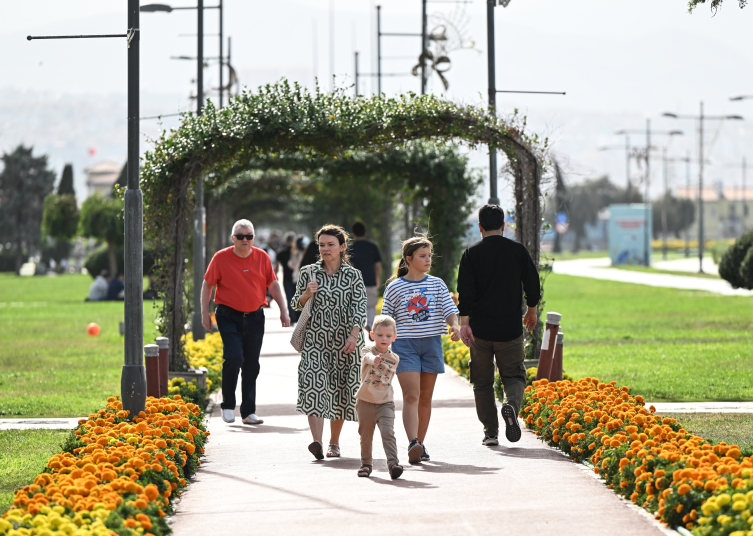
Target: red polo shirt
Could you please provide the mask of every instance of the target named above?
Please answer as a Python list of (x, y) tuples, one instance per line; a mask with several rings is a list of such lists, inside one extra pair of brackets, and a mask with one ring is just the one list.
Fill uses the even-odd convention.
[(242, 312), (252, 312), (267, 304), (266, 289), (276, 279), (269, 256), (264, 250), (253, 247), (250, 255), (245, 258), (239, 257), (232, 246), (217, 252), (213, 257), (203, 279), (211, 286), (217, 286), (214, 300), (216, 304), (222, 304)]

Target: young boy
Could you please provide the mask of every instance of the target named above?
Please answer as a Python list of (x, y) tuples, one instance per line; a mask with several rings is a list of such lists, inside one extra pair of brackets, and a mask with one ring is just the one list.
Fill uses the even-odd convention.
[(361, 467), (358, 472), (358, 477), (369, 477), (372, 471), (372, 448), (374, 429), (378, 424), (387, 459), (388, 469), (392, 479), (396, 479), (403, 473), (403, 468), (398, 464), (396, 441), (394, 433), (395, 408), (393, 400), (393, 390), (391, 384), (400, 358), (390, 351), (390, 345), (396, 338), (396, 323), (391, 317), (380, 315), (373, 320), (371, 335), (375, 344), (364, 349), (362, 353), (361, 385), (356, 395), (356, 410), (358, 415), (361, 446)]

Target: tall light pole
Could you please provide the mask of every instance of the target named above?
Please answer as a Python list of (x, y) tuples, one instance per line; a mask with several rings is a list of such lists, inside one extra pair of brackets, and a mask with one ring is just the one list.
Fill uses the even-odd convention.
[(703, 269), (704, 241), (704, 212), (703, 189), (703, 178), (705, 157), (704, 152), (704, 120), (742, 120), (743, 118), (738, 115), (716, 116), (706, 116), (704, 113), (704, 105), (701, 100), (700, 107), (700, 116), (686, 115), (680, 115), (673, 113), (667, 112), (662, 115), (665, 117), (680, 119), (690, 119), (699, 121), (699, 154), (698, 158), (699, 170), (698, 190), (699, 194), (699, 229), (698, 233), (699, 253), (699, 273), (704, 273)]
[[(625, 146), (602, 146), (598, 147), (598, 151), (603, 151), (616, 150), (625, 151), (626, 161), (626, 192), (629, 200), (629, 193), (631, 190), (631, 183), (630, 179), (631, 169), (630, 163), (631, 157), (630, 137), (626, 133), (625, 138)], [(621, 131), (616, 133), (621, 135)]]
[(656, 131), (651, 129), (651, 120), (647, 118), (645, 131), (624, 129), (616, 132), (616, 134), (645, 133), (646, 141), (645, 155), (642, 155), (646, 164), (645, 183), (645, 196), (644, 200), (645, 208), (645, 225), (644, 264), (650, 267), (651, 245), (651, 230), (649, 227), (649, 222), (651, 213), (650, 194), (650, 154), (652, 149), (651, 140), (652, 135), (666, 135), (671, 137), (677, 135), (683, 135), (683, 132), (678, 130), (668, 131)]
[[(195, 205), (193, 223), (193, 268), (194, 272), (193, 283), (193, 309), (191, 326), (193, 338), (197, 340), (204, 339), (205, 331), (202, 325), (200, 300), (205, 264), (205, 253), (206, 211), (204, 204), (203, 177), (199, 176), (196, 183), (195, 194)], [(174, 7), (164, 4), (149, 4), (141, 6), (140, 10), (146, 12), (170, 12), (177, 10), (197, 9), (197, 75), (196, 112), (197, 116), (201, 116), (203, 112), (204, 99), (203, 76), (204, 52), (204, 0), (197, 0), (197, 6), (181, 7)], [(221, 2), (216, 6), (206, 7), (220, 10), (220, 27), (222, 31), (222, 6)], [(221, 71), (223, 62), (221, 46), (220, 51), (220, 67)]]
[(129, 417), (134, 418), (145, 409), (146, 393), (146, 376), (143, 361), (143, 197), (139, 185), (139, 47), (140, 40), (139, 9), (139, 0), (128, 0), (127, 9), (127, 34), (56, 36), (28, 36), (26, 40), (45, 39), (121, 38), (126, 38), (128, 46), (127, 61), (128, 80), (127, 85), (127, 186), (124, 203), (124, 270), (125, 286), (124, 299), (125, 321), (124, 364), (121, 375), (121, 398), (124, 410), (129, 411)]

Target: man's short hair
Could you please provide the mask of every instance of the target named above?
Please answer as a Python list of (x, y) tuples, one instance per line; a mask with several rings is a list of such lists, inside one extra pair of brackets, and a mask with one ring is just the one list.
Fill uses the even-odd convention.
[(378, 326), (391, 326), (396, 334), (396, 324), (395, 320), (391, 317), (386, 315), (377, 315), (374, 319), (372, 325), (371, 331), (375, 332)]
[(485, 204), (479, 211), (479, 222), (482, 228), (486, 231), (495, 231), (499, 230), (504, 226), (505, 216), (504, 210), (499, 205), (493, 204)]
[(357, 237), (361, 237), (365, 236), (366, 232), (366, 228), (364, 223), (360, 221), (356, 221), (352, 226), (352, 229), (353, 235)]
[(102, 269), (99, 275), (105, 279), (109, 277), (109, 270), (107, 269)]
[(245, 227), (253, 229), (253, 225), (249, 220), (245, 219), (242, 219), (237, 221), (233, 224), (231, 235), (235, 235), (238, 228), (243, 227)]
[(291, 231), (284, 234), (283, 242), (287, 244), (291, 244), (295, 241), (296, 237), (296, 233)]

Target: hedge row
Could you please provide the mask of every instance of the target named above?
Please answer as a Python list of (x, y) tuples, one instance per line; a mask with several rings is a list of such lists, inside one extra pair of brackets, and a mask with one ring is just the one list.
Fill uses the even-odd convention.
[(628, 387), (618, 387), (615, 381), (605, 385), (593, 377), (576, 381), (549, 382), (545, 380), (537, 381), (527, 388), (521, 413), (527, 425), (548, 444), (559, 448), (575, 460), (593, 464), (594, 472), (603, 477), (610, 488), (651, 512), (661, 521), (670, 526), (685, 526), (701, 536), (733, 535), (745, 536), (750, 534), (753, 508), (753, 456), (743, 454), (738, 446), (721, 443), (715, 445), (684, 430), (676, 420), (656, 415), (653, 406), (646, 410), (642, 396), (632, 396)]
[(172, 532), (164, 519), (172, 510), (170, 499), (186, 486), (186, 479), (197, 470), (208, 433), (204, 428), (202, 410), (176, 396), (172, 398), (148, 398), (145, 411), (131, 421), (116, 396), (109, 398), (105, 407), (79, 423), (62, 446), (62, 452), (51, 457), (42, 473), (29, 485), (16, 492), (12, 508), (0, 518), (0, 535), (19, 536), (56, 534), (110, 536), (162, 536)]

